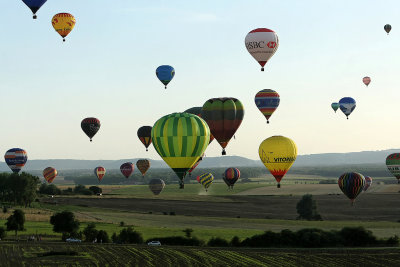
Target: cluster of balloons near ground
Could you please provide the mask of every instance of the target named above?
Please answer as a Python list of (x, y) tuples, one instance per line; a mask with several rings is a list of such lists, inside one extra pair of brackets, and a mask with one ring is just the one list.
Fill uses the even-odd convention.
[[(244, 107), (238, 99), (226, 97), (228, 98), (214, 98), (207, 101), (203, 106), (200, 113), (198, 108), (190, 114), (189, 110), (184, 113), (174, 113), (163, 117), (156, 122), (153, 127), (147, 126), (141, 127), (138, 131), (139, 138), (147, 150), (152, 141), (157, 152), (163, 159), (175, 172), (180, 179), (181, 188), (183, 188), (183, 180), (187, 173), (191, 173), (200, 162), (209, 143), (215, 138), (222, 148), (222, 155), (226, 154), (225, 148), (240, 125), (244, 115)], [(297, 147), (291, 139), (281, 136), (274, 136), (264, 140), (260, 145), (259, 154), (261, 160), (278, 182), (280, 188), (280, 181), (292, 165), (297, 157)], [(264, 66), (277, 50), (279, 45), (279, 39), (275, 31), (265, 28), (259, 28), (249, 32), (245, 39), (245, 45), (248, 51), (261, 66), (261, 71), (264, 71)], [(271, 89), (264, 89), (256, 94), (255, 103), (269, 123), (269, 119), (280, 103), (279, 94)], [(70, 13), (60, 13), (53, 16), (52, 23), (55, 30), (62, 36), (64, 41), (66, 36), (71, 32), (77, 22)], [(85, 118), (81, 124), (82, 130), (87, 134), (91, 141), (100, 128), (100, 121), (95, 118)], [(335, 111), (340, 108), (347, 118), (355, 108), (356, 102), (352, 97), (344, 97), (337, 103), (332, 103), (332, 107)], [(168, 65), (162, 65), (156, 69), (156, 74), (159, 80), (167, 87), (168, 83), (172, 80), (175, 74), (174, 68)], [(36, 13), (47, 0), (22, 0), (32, 11), (36, 20)], [(198, 177), (198, 181), (207, 188), (213, 182), (213, 175), (208, 173)], [(94, 172), (100, 181), (105, 174), (105, 167), (97, 167)], [(133, 163), (125, 163), (122, 171), (125, 176), (133, 169)], [(47, 168), (46, 176), (52, 181), (56, 175), (56, 170)], [(388, 23), (383, 29), (389, 34), (391, 27)], [(362, 79), (367, 86), (370, 81), (368, 76)], [(164, 183), (158, 182), (156, 188), (164, 187)], [(131, 166), (131, 170), (127, 166)]]

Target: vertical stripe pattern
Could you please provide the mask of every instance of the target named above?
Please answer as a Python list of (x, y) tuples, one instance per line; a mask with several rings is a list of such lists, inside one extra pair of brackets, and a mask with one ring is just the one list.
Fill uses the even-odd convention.
[(365, 183), (365, 179), (363, 175), (359, 173), (353, 172), (349, 173), (345, 173), (340, 176), (338, 180), (338, 183), (339, 187), (344, 194), (353, 202), (356, 197), (361, 193), (364, 187)]

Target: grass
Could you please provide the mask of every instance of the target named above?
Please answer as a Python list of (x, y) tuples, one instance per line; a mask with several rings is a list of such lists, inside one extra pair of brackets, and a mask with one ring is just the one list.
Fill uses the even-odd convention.
[(328, 267), (333, 266), (358, 266), (362, 265), (375, 266), (400, 266), (399, 249), (393, 248), (389, 249), (377, 248), (347, 249), (342, 248), (334, 249), (258, 249), (236, 248), (168, 247), (155, 247), (128, 245), (98, 244), (76, 244), (39, 242), (35, 243), (0, 243), (0, 259), (3, 266), (107, 266), (214, 266), (318, 266), (323, 265)]

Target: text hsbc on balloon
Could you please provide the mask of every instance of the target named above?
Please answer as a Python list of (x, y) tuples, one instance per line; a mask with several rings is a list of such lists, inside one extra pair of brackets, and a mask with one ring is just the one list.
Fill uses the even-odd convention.
[[(253, 49), (263, 48), (265, 47), (265, 43), (264, 41), (256, 42), (252, 41), (254, 42), (248, 42), (246, 43), (246, 47), (248, 50)], [(270, 48), (275, 48), (277, 45), (277, 43), (273, 41), (271, 41), (267, 43), (267, 47)], [(266, 53), (272, 53), (272, 51), (261, 51), (259, 52)]]

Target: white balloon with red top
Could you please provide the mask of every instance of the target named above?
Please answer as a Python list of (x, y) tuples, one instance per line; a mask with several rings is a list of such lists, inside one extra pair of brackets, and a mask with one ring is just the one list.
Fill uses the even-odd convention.
[(261, 66), (261, 71), (264, 71), (264, 66), (268, 61), (275, 53), (278, 48), (279, 44), (279, 39), (276, 33), (272, 30), (265, 28), (259, 28), (253, 30), (248, 33), (245, 39), (245, 44), (248, 51)]

